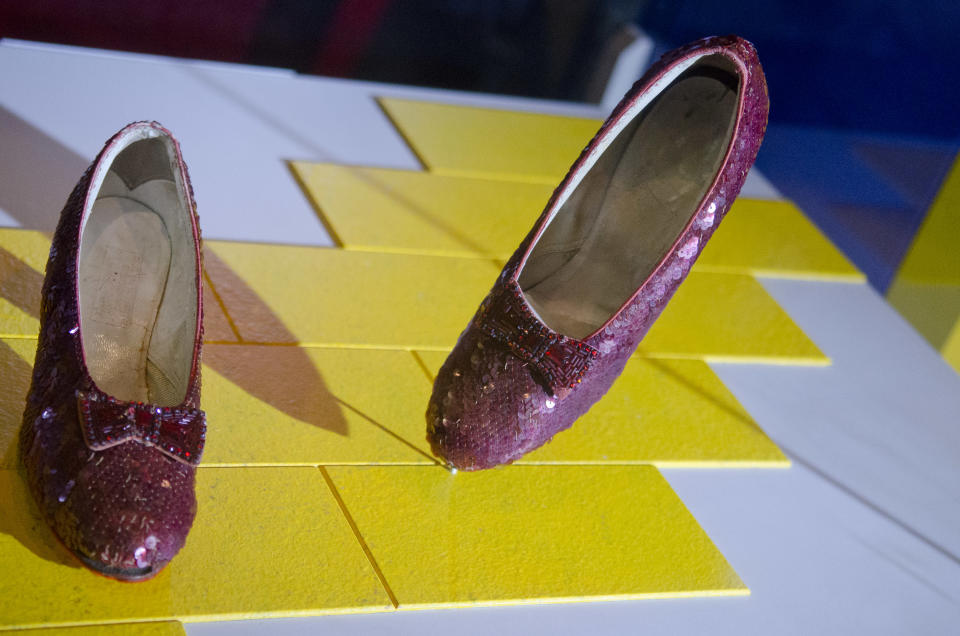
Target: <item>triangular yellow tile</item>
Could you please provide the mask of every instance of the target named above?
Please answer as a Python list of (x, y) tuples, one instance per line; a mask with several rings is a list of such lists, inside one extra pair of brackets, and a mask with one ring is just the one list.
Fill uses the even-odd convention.
[(956, 240), (960, 235), (960, 154), (958, 154), (948, 175), (944, 181), (920, 228), (914, 238), (898, 271), (898, 277), (903, 277), (910, 281), (937, 284), (960, 285), (960, 252), (956, 248)]
[(955, 244), (960, 232), (960, 155), (958, 155), (916, 235), (887, 292), (888, 300), (944, 357), (960, 373), (960, 255)]

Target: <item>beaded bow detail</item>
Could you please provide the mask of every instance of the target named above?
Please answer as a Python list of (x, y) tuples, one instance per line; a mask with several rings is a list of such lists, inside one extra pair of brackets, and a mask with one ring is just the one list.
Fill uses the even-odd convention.
[(512, 281), (494, 291), (481, 306), (476, 326), (485, 334), (506, 346), (514, 356), (533, 367), (555, 396), (563, 389), (576, 387), (592, 363), (599, 355), (598, 351), (585, 343), (552, 331), (537, 318), (527, 304), (518, 285)]
[(120, 401), (97, 390), (88, 392), (78, 391), (77, 395), (81, 426), (86, 445), (92, 450), (101, 450), (132, 440), (154, 447), (174, 459), (190, 465), (198, 465), (205, 444), (206, 426), (204, 411), (186, 408), (163, 407), (137, 402)]

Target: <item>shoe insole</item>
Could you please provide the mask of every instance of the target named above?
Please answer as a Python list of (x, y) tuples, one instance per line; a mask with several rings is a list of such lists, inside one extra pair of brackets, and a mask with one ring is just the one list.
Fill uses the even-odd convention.
[[(606, 150), (557, 215), (555, 233), (549, 227), (530, 259), (531, 270), (521, 281), (527, 299), (547, 325), (565, 335), (582, 339), (595, 331), (627, 301), (657, 265), (689, 221), (713, 179), (728, 145), (737, 105), (737, 90), (711, 76), (695, 74), (680, 78), (631, 123)], [(533, 264), (538, 257), (544, 265), (551, 259), (549, 267)]]
[(171, 258), (170, 238), (160, 216), (141, 202), (122, 196), (98, 198), (84, 228), (80, 274), (81, 322), (86, 363), (92, 378), (101, 390), (117, 399), (149, 402), (151, 398), (147, 371), (150, 342), (165, 289)]

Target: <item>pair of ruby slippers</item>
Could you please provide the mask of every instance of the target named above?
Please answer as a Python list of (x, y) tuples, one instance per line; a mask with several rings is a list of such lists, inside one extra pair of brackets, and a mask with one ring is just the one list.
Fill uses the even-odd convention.
[[(755, 157), (765, 129), (768, 103), (764, 78), (753, 47), (741, 38), (725, 37), (702, 40), (667, 54), (632, 88), (575, 163), (481, 305), (437, 376), (427, 413), (427, 433), (435, 453), (454, 468), (474, 470), (510, 463), (569, 426), (604, 394), (683, 279), (736, 196)], [(193, 482), (205, 439), (205, 417), (199, 409), (202, 326), (202, 257), (200, 235), (190, 182), (176, 140), (157, 123), (131, 123), (108, 142), (69, 197), (54, 237), (44, 284), (38, 349), (20, 435), (20, 453), (33, 495), (60, 540), (89, 568), (117, 579), (138, 580), (153, 577), (183, 546), (197, 510)]]

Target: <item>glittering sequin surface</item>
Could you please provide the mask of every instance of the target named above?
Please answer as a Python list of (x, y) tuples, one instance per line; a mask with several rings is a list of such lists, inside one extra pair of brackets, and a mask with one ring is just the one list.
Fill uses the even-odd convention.
[[(90, 190), (91, 176), (109, 149), (134, 127), (152, 127), (151, 134), (170, 134), (156, 123), (133, 123), (112, 138), (80, 179), (64, 207), (52, 243), (42, 294), (39, 338), (32, 379), (20, 432), (20, 455), (30, 487), (44, 515), (64, 545), (90, 567), (114, 577), (129, 579), (147, 578), (159, 571), (182, 547), (197, 511), (194, 490), (195, 465), (203, 448), (203, 418), (200, 409), (200, 337), (195, 343), (189, 384), (183, 404), (157, 415), (149, 405), (133, 406), (111, 399), (98, 389), (85, 367), (77, 297), (77, 267), (82, 215)], [(200, 238), (189, 180), (175, 141), (179, 169), (188, 189), (189, 207), (193, 212), (197, 254), (196, 286), (200, 287)], [(202, 324), (202, 304), (196, 318)]]
[[(427, 436), (435, 453), (459, 469), (475, 470), (512, 462), (567, 428), (604, 395), (685, 277), (736, 197), (757, 154), (766, 126), (768, 107), (766, 83), (753, 45), (730, 35), (698, 41), (667, 54), (635, 84), (581, 154), (535, 224), (503, 270), (490, 293), (462, 335), (437, 376), (427, 412)], [(583, 350), (587, 356), (568, 355), (560, 359), (546, 355), (559, 336), (527, 311), (516, 282), (524, 257), (547, 221), (547, 215), (574, 173), (585, 163), (605, 134), (654, 83), (678, 64), (694, 56), (720, 54), (731, 60), (740, 73), (740, 99), (733, 138), (714, 182), (675, 243), (628, 302), (596, 332), (580, 341), (565, 342)]]

